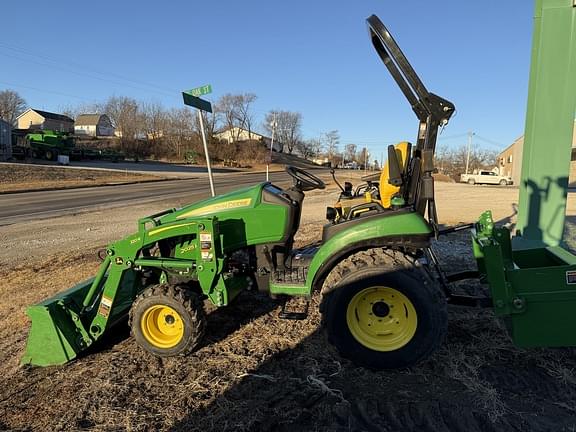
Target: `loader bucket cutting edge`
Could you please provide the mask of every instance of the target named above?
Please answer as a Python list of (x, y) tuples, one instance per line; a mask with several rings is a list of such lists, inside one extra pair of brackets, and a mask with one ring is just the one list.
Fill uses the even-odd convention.
[(81, 283), (38, 304), (28, 307), (26, 312), (32, 322), (25, 353), (21, 360), (21, 365), (47, 366), (63, 364), (73, 359), (82, 351), (88, 348), (92, 342), (78, 316), (82, 302), (94, 279), (94, 277)]

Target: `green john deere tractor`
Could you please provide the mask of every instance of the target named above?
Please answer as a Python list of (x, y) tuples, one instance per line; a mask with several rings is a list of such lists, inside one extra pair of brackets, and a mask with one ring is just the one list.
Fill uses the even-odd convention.
[[(294, 183), (287, 190), (267, 182), (140, 219), (136, 233), (108, 246), (97, 276), (28, 309), (32, 324), (23, 363), (42, 366), (66, 363), (102, 339), (114, 324), (128, 317), (133, 335), (140, 347), (158, 356), (186, 355), (197, 347), (205, 331), (204, 299), (225, 307), (244, 289), (255, 287), (270, 294), (307, 297), (320, 290), (324, 330), (341, 354), (360, 365), (378, 369), (410, 366), (430, 355), (442, 342), (447, 329), (447, 303), (490, 306), (509, 323), (513, 340), (522, 346), (575, 346), (576, 257), (558, 245), (563, 223), (576, 92), (576, 56), (569, 56), (576, 46), (576, 19), (573, 0), (538, 0), (524, 162), (520, 199), (519, 233), (512, 241), (506, 228), (497, 228), (487, 212), (473, 230), (474, 251), (479, 271), (447, 276), (441, 269), (430, 245), (433, 237), (470, 226), (439, 229), (434, 198), (433, 157), (439, 128), (447, 124), (455, 109), (452, 103), (427, 91), (385, 26), (375, 15), (367, 19), (372, 45), (408, 100), (419, 121), (416, 144), (402, 143), (388, 148), (388, 164), (381, 177), (358, 189), (344, 188), (339, 203), (328, 209), (321, 242), (297, 249), (292, 248), (306, 191), (325, 188), (321, 179), (295, 167), (286, 168)], [(450, 282), (475, 276), (490, 284), (492, 298), (470, 298), (453, 294)], [(282, 310), (281, 318), (302, 319), (307, 313)], [(558, 152), (547, 146), (547, 137)]]
[[(447, 327), (446, 294), (426, 264), (431, 241), (437, 229), (432, 172), (432, 157), (438, 127), (447, 123), (454, 110), (453, 104), (426, 90), (379, 19), (374, 16), (367, 19), (372, 40), (377, 51), (403, 89), (412, 86), (417, 90), (407, 94), (420, 121), (418, 141), (408, 159), (400, 166), (392, 147), (389, 173), (390, 181), (398, 190), (393, 200), (359, 203), (353, 211), (361, 216), (333, 219), (324, 227), (322, 243), (293, 249), (294, 236), (297, 232), (306, 191), (324, 188), (323, 180), (294, 166), (286, 169), (294, 181), (292, 187), (285, 189), (267, 182), (140, 219), (137, 232), (107, 247), (105, 258), (94, 278), (28, 309), (32, 324), (27, 349), (22, 362), (37, 365), (61, 364), (70, 360), (102, 338), (113, 325), (128, 315), (133, 336), (142, 348), (159, 356), (185, 355), (197, 347), (205, 331), (205, 318), (202, 305), (206, 298), (218, 306), (226, 306), (244, 289), (255, 287), (272, 295), (302, 296), (309, 298), (315, 290), (321, 290), (323, 298), (321, 308), (329, 339), (344, 355), (363, 365), (379, 368), (408, 366), (426, 357), (441, 344)], [(303, 319), (307, 313), (282, 310), (281, 318)], [(389, 61), (391, 57), (401, 66), (408, 82)]]

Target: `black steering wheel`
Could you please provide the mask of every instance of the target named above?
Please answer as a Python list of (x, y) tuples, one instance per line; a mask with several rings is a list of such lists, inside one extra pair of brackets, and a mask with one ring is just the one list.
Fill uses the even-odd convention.
[(287, 166), (286, 171), (294, 180), (294, 187), (301, 191), (309, 191), (315, 189), (325, 189), (325, 183), (319, 178), (314, 175), (299, 168), (292, 166)]

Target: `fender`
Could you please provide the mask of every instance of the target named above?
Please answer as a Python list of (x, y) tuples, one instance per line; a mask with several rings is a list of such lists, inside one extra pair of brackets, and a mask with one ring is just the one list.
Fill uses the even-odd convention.
[(336, 234), (320, 247), (311, 262), (308, 271), (306, 281), (306, 290), (309, 296), (315, 287), (322, 282), (332, 268), (343, 258), (358, 250), (397, 244), (406, 245), (413, 244), (417, 247), (424, 247), (428, 245), (433, 232), (431, 228), (422, 215), (416, 212), (404, 212), (397, 214), (390, 214), (383, 217), (371, 218), (364, 222), (351, 222), (350, 227)]

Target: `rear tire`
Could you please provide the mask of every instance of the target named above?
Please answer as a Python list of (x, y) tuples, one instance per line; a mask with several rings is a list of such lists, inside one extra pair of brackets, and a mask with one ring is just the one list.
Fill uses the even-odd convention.
[(130, 310), (130, 323), (132, 335), (139, 346), (151, 353), (160, 357), (183, 356), (188, 354), (197, 348), (204, 335), (206, 326), (206, 319), (203, 307), (203, 303), (199, 295), (184, 285), (159, 284), (151, 287), (142, 292), (135, 300)]
[(498, 183), (502, 186), (506, 186), (508, 184), (506, 180), (502, 180)]
[(345, 269), (336, 273), (345, 273), (340, 281), (331, 287), (324, 285), (321, 309), (323, 316), (323, 325), (330, 343), (334, 345), (342, 356), (361, 366), (379, 370), (409, 367), (427, 358), (442, 344), (447, 330), (447, 307), (445, 297), (435, 282), (421, 268), (415, 268), (402, 253), (389, 251), (379, 251), (375, 249), (352, 256), (338, 266)]

